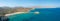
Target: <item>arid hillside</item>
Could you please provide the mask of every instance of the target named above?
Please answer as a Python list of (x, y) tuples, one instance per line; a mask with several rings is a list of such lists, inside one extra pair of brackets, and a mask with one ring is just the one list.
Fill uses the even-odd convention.
[(11, 13), (20, 12), (27, 12), (33, 8), (29, 8), (17, 7), (12, 8), (8, 7), (0, 7), (0, 15), (3, 15)]

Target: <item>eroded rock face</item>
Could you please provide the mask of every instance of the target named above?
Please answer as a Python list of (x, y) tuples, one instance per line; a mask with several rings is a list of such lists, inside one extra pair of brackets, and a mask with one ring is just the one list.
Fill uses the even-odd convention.
[(5, 16), (0, 16), (0, 21), (9, 21), (9, 18)]

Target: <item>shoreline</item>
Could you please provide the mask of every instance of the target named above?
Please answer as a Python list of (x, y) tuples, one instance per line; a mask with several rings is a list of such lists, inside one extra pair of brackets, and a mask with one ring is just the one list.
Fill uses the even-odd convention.
[(4, 16), (9, 16), (17, 14), (25, 13), (29, 13), (27, 12), (17, 12), (13, 13), (7, 14)]
[[(19, 14), (23, 13), (27, 13), (31, 10), (26, 11), (28, 12), (18, 12), (7, 14), (4, 16), (9, 16), (17, 14), (21, 13)], [(30, 9), (32, 10), (36, 9), (34, 8)]]

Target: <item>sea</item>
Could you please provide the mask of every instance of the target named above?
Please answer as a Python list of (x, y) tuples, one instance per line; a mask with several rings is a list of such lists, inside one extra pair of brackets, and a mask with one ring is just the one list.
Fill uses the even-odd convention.
[[(34, 10), (30, 10), (30, 12), (26, 13), (18, 14), (10, 16), (9, 17), (9, 21), (60, 21), (60, 8), (35, 8)], [(35, 11), (39, 12), (39, 14), (36, 14), (33, 12), (37, 12)], [(34, 13), (31, 13), (32, 12)]]

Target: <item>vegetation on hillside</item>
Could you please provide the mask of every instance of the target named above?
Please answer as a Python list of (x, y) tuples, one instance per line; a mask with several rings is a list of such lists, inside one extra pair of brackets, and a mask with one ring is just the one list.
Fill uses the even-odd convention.
[(16, 12), (26, 12), (32, 9), (33, 8), (29, 8), (17, 7), (12, 8), (10, 7), (0, 7), (0, 15), (3, 15)]

